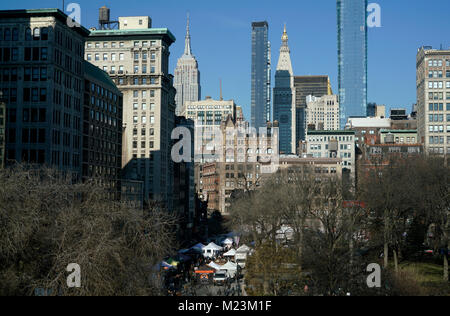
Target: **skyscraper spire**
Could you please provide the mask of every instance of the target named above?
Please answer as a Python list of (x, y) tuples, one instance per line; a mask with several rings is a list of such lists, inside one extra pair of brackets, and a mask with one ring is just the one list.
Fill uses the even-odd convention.
[(187, 12), (187, 23), (186, 30), (185, 49), (183, 55), (178, 59), (177, 66), (174, 73), (174, 86), (177, 91), (175, 99), (176, 105), (176, 115), (180, 116), (183, 112), (185, 103), (191, 101), (199, 101), (201, 98), (200, 75), (196, 58), (192, 53), (191, 47), (190, 24), (190, 16)]
[(188, 55), (188, 56), (192, 55), (191, 48), (190, 28), (190, 17), (188, 12), (187, 15), (187, 22), (186, 33), (185, 44), (185, 48), (184, 55)]
[(292, 65), (290, 57), (290, 51), (288, 43), (288, 36), (286, 28), (286, 24), (285, 23), (283, 34), (281, 38), (282, 40), (282, 44), (280, 48), (280, 54), (278, 63), (277, 70), (287, 70), (293, 75), (292, 69)]
[(282, 37), (283, 45), (286, 41), (287, 44), (288, 38), (286, 27), (286, 22), (284, 25), (284, 31)]

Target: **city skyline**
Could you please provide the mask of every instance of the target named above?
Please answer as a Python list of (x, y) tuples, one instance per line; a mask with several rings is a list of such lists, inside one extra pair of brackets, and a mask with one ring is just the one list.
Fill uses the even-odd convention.
[[(199, 62), (202, 66), (202, 85), (203, 95), (210, 95), (214, 98), (219, 98), (219, 81), (222, 77), (224, 99), (235, 99), (236, 103), (243, 106), (245, 117), (250, 119), (251, 90), (250, 81), (251, 47), (251, 21), (267, 19), (272, 28), (269, 37), (271, 42), (277, 44), (285, 22), (289, 25), (291, 56), (295, 75), (329, 75), (333, 89), (337, 92), (337, 40), (336, 1), (301, 2), (289, 0), (281, 7), (270, 1), (258, 1), (258, 8), (253, 8), (251, 1), (239, 4), (240, 10), (236, 11), (233, 4), (212, 4), (202, 0), (194, 2), (164, 1), (152, 2), (151, 6), (136, 0), (130, 0), (125, 6), (118, 1), (107, 1), (105, 4), (112, 9), (112, 17), (144, 14), (152, 17), (154, 26), (167, 26), (177, 39), (171, 51), (170, 62), (171, 68), (169, 72), (173, 73), (178, 58), (183, 54), (187, 11), (191, 16), (191, 27), (195, 32), (195, 36), (192, 40)], [(450, 46), (450, 42), (446, 42), (446, 28), (435, 28), (433, 21), (437, 20), (446, 21), (445, 13), (450, 6), (450, 2), (443, 0), (435, 0), (433, 5), (441, 10), (429, 10), (426, 2), (392, 1), (380, 0), (382, 27), (369, 29), (368, 64), (368, 101), (386, 105), (388, 110), (391, 107), (410, 107), (416, 101), (415, 72), (415, 64), (417, 49), (424, 45), (430, 45), (436, 48)], [(98, 26), (98, 9), (103, 3), (80, 1), (82, 12), (82, 24), (87, 27)], [(62, 7), (62, 1), (44, 0), (38, 3), (28, 0), (23, 0), (13, 3), (2, 3), (1, 9), (49, 7)], [(274, 44), (272, 60), (278, 60), (278, 46)], [(235, 73), (242, 69), (248, 71), (248, 75), (236, 77)], [(399, 81), (395, 74), (401, 73), (405, 78)], [(286, 5), (292, 9), (285, 11)], [(240, 47), (239, 51), (230, 47)], [(298, 19), (298, 14), (302, 14), (302, 18)], [(418, 19), (424, 23), (417, 24)]]

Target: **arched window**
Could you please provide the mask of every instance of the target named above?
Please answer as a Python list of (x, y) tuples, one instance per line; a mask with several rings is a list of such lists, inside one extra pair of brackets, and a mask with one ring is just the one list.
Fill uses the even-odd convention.
[(42, 27), (41, 34), (41, 40), (45, 40), (44, 41), (48, 40), (48, 35), (49, 33), (48, 28), (44, 27), (43, 29)]
[(12, 40), (14, 41), (18, 41), (19, 39), (19, 33), (18, 28), (13, 28), (12, 33)]
[(10, 41), (11, 39), (11, 30), (8, 28), (7, 27), (4, 31), (4, 40), (6, 41)]
[(33, 31), (33, 39), (35, 40), (39, 40), (40, 38), (40, 30), (39, 28), (35, 28)]
[(26, 41), (30, 41), (32, 40), (32, 36), (31, 33), (32, 33), (30, 28), (27, 28), (25, 32), (25, 39)]

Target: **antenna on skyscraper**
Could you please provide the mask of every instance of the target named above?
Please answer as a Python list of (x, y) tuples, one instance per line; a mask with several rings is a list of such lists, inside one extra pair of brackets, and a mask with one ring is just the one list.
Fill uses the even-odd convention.
[(223, 101), (222, 86), (222, 81), (220, 78), (220, 101)]

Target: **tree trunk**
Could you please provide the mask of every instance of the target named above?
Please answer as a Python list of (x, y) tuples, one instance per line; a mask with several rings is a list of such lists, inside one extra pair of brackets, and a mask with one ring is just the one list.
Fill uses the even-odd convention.
[(269, 294), (269, 281), (267, 279), (266, 274), (264, 277), (264, 281), (263, 286), (264, 296), (268, 296)]
[(394, 261), (395, 273), (398, 273), (398, 257), (397, 250), (395, 249), (393, 249), (393, 255)]
[(444, 254), (444, 276), (443, 280), (448, 282), (449, 280), (448, 267), (449, 269), (448, 264), (448, 254)]
[(384, 267), (385, 269), (388, 268), (388, 264), (389, 250), (388, 252), (389, 248), (387, 241), (386, 243), (385, 241), (384, 246)]
[(388, 210), (386, 209), (384, 213), (385, 226), (384, 229), (384, 268), (387, 269), (388, 267), (389, 249), (388, 239), (389, 221), (388, 214)]

